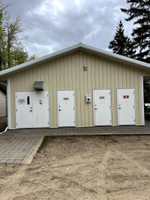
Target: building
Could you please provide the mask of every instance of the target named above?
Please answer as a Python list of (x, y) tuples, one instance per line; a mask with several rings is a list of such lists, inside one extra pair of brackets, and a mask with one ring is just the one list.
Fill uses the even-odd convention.
[(74, 127), (103, 126), (134, 125), (145, 125), (144, 114), (143, 80), (150, 77), (150, 64), (139, 61), (105, 51), (80, 43), (78, 44), (41, 58), (28, 62), (0, 72), (0, 80), (7, 80), (8, 112), (8, 124), (9, 128), (29, 128), (48, 127), (52, 128), (73, 126)]

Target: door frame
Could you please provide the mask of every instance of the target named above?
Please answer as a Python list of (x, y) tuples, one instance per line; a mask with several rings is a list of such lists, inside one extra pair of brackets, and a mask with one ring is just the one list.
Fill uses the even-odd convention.
[(75, 90), (57, 90), (57, 127), (64, 127), (64, 126), (61, 126), (59, 124), (60, 120), (58, 108), (58, 93), (61, 92), (65, 91), (68, 92), (73, 91), (74, 93), (74, 109), (75, 107), (74, 111), (75, 123), (75, 125), (73, 126), (65, 126), (65, 127), (76, 127), (76, 105), (75, 94)]
[(133, 101), (134, 99), (135, 113), (135, 123), (133, 124), (128, 124), (131, 125), (136, 125), (136, 110), (135, 97), (135, 88), (121, 88), (117, 88), (117, 111), (118, 121), (118, 125), (127, 126), (129, 125), (120, 124), (120, 120), (119, 107), (119, 95), (118, 94), (120, 89), (122, 90), (126, 90), (133, 89), (134, 91), (134, 96)]
[(102, 126), (100, 125), (96, 125), (96, 119), (94, 105), (95, 104), (94, 91), (107, 90), (111, 91), (110, 92), (110, 100), (111, 114), (111, 124), (109, 125), (101, 125), (104, 126), (112, 126), (112, 93), (111, 89), (94, 89), (93, 92), (93, 118), (94, 126)]
[[(38, 128), (36, 129), (41, 128), (50, 128), (50, 123), (51, 125), (50, 120), (50, 94), (49, 90), (45, 90), (47, 91), (41, 91), (44, 92), (48, 92), (48, 106), (49, 116), (48, 114), (49, 126), (47, 127), (32, 127), (34, 126), (30, 127), (33, 129), (34, 128)], [(32, 91), (15, 91), (15, 125), (16, 129), (23, 129), (21, 128), (17, 128), (16, 125), (16, 93), (31, 93), (31, 94), (36, 92)]]

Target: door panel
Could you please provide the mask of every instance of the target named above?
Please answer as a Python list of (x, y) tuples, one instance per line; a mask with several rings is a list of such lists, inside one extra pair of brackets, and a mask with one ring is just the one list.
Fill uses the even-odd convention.
[(15, 93), (16, 103), (16, 128), (32, 128), (32, 93), (30, 92), (17, 92)]
[(118, 124), (121, 125), (134, 125), (135, 123), (135, 104), (134, 89), (118, 89), (117, 91), (118, 107)]
[(45, 91), (43, 92), (17, 92), (15, 93), (16, 99), (16, 128), (30, 128), (49, 127), (49, 92)]
[(33, 97), (33, 128), (44, 127), (49, 127), (49, 94), (46, 90), (45, 92), (35, 92), (32, 97)]
[(74, 91), (59, 91), (57, 92), (58, 112), (58, 126), (60, 127), (64, 127), (75, 126), (75, 100)]
[(111, 94), (110, 90), (94, 90), (93, 93), (93, 100), (94, 116), (94, 125), (100, 125), (102, 126), (109, 125), (113, 124), (111, 122)]

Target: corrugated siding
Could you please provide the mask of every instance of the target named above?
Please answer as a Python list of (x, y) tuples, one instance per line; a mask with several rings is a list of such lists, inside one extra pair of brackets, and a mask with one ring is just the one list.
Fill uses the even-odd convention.
[[(15, 128), (15, 92), (24, 91), (33, 91), (33, 81), (44, 81), (45, 86), (45, 90), (49, 90), (50, 94), (50, 122), (52, 128), (57, 127), (57, 90), (75, 90), (76, 114), (76, 124), (78, 127), (83, 126), (93, 126), (93, 101), (89, 104), (85, 104), (85, 95), (89, 93), (93, 99), (93, 89), (111, 89), (112, 99), (112, 121), (113, 125), (117, 125), (117, 88), (135, 88), (136, 114), (136, 124), (138, 125), (142, 124), (141, 91), (141, 75), (145, 74), (140, 70), (138, 70), (132, 67), (115, 62), (90, 54), (82, 52), (77, 52), (72, 54), (71, 54), (41, 65), (37, 66), (33, 68), (16, 74), (10, 77), (11, 92), (11, 96), (12, 128)], [(83, 65), (86, 65), (88, 67), (88, 71), (83, 71)]]
[(0, 90), (0, 117), (6, 116), (6, 95), (2, 92)]

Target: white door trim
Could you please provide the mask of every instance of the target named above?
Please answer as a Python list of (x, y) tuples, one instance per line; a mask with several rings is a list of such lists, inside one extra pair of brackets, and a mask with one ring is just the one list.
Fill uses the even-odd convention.
[(96, 125), (96, 118), (95, 107), (94, 109), (95, 105), (95, 100), (94, 95), (95, 97), (94, 93), (95, 95), (95, 91), (105, 90), (109, 90), (110, 92), (110, 100), (111, 114), (111, 124), (109, 125), (102, 125), (105, 126), (112, 126), (112, 95), (111, 97), (112, 93), (111, 89), (96, 89), (94, 90), (93, 91), (93, 120), (94, 118), (93, 122), (94, 120), (94, 126), (98, 126), (100, 125)]
[(118, 125), (120, 125), (120, 118), (119, 105), (119, 93), (118, 95), (119, 91), (118, 89), (122, 89), (121, 88), (117, 88), (117, 110), (118, 121)]
[(48, 107), (49, 105), (48, 109), (49, 113), (48, 117), (49, 123), (49, 129), (51, 125), (50, 120), (51, 119), (50, 112), (50, 92), (48, 91), (47, 90), (48, 94)]
[(142, 125), (145, 125), (145, 118), (144, 105), (144, 86), (143, 82), (144, 80), (142, 75), (141, 78), (141, 100), (142, 106), (141, 104), (142, 110)]
[(94, 127), (96, 123), (95, 116), (94, 106), (95, 104), (95, 97), (94, 99), (95, 94), (95, 90), (93, 90), (93, 117)]

